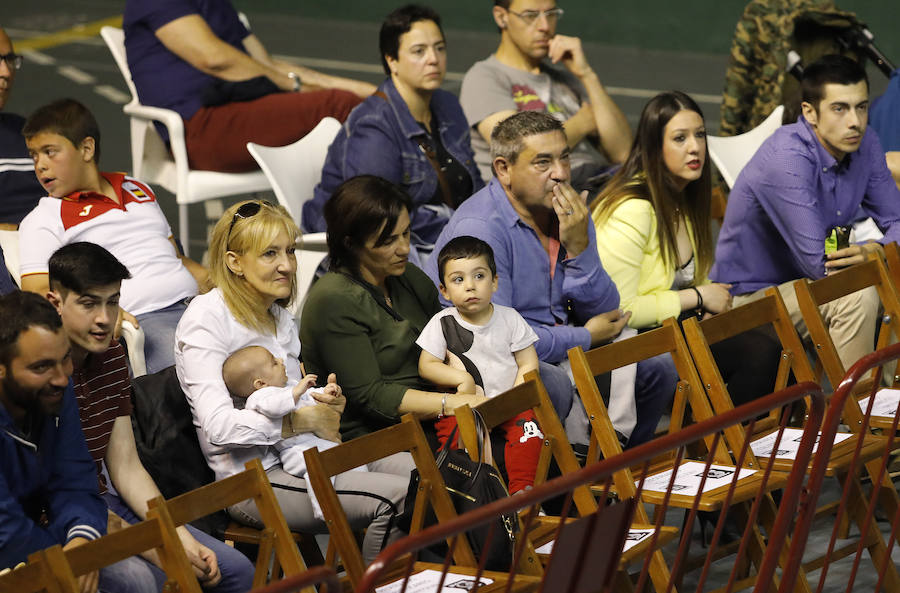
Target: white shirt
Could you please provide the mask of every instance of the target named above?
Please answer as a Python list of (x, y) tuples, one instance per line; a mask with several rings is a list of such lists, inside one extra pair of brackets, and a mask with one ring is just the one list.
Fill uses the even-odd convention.
[[(244, 470), (244, 464), (251, 459), (260, 458), (265, 470), (279, 463), (277, 452), (271, 446), (281, 441), (282, 418), (273, 419), (250, 409), (236, 409), (222, 377), (222, 368), (227, 357), (244, 347), (256, 345), (267, 349), (275, 356), (284, 360), (289, 383), (297, 383), (302, 377), (299, 362), (300, 344), (298, 332), (292, 316), (282, 307), (274, 304), (271, 310), (276, 317), (277, 335), (264, 335), (239, 323), (231, 314), (220, 291), (215, 289), (193, 299), (178, 324), (175, 337), (175, 362), (178, 379), (191, 407), (200, 445), (209, 464), (219, 480)], [(294, 404), (290, 389), (280, 389), (283, 409), (292, 409)]]
[[(292, 391), (298, 381), (289, 381), (286, 387), (269, 386), (256, 390), (246, 399), (245, 409), (255, 411), (280, 422), (282, 418), (293, 410), (313, 405), (317, 403), (310, 394), (311, 388), (303, 393), (294, 405)], [(313, 433), (304, 433), (285, 439), (275, 444), (275, 448), (279, 453), (279, 458), (285, 471), (300, 478), (305, 477), (307, 470), (304, 457), (302, 452), (311, 447), (317, 447), (321, 451), (334, 447), (338, 443), (320, 438)], [(285, 399), (285, 392), (291, 397)]]
[(170, 240), (171, 230), (150, 188), (134, 179), (120, 174), (102, 173), (116, 191), (120, 200), (118, 204), (106, 196), (89, 192), (77, 192), (63, 198), (43, 197), (21, 223), (19, 232), (21, 275), (48, 272), (48, 259), (60, 246), (81, 241), (94, 243), (105, 248), (127, 267), (132, 277), (122, 283), (120, 306), (134, 316), (156, 311), (198, 293), (197, 283), (178, 257)]
[[(424, 350), (443, 361), (448, 350), (456, 355), (466, 364), (467, 359), (473, 364), (476, 372), (469, 370), (478, 385), (482, 387), (486, 397), (492, 397), (513, 388), (519, 368), (513, 354), (537, 342), (538, 338), (535, 332), (514, 308), (494, 304), (491, 318), (482, 326), (474, 325), (462, 319), (455, 307), (445, 309), (433, 316), (423, 330), (416, 343)], [(447, 335), (444, 325), (455, 320), (454, 335)], [(442, 322), (447, 317), (452, 318)]]

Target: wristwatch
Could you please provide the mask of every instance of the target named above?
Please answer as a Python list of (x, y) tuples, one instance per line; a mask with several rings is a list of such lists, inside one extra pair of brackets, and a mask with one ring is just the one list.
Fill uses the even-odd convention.
[(299, 75), (292, 71), (287, 74), (289, 78), (293, 81), (293, 87), (292, 92), (299, 92), (301, 88), (301, 80)]

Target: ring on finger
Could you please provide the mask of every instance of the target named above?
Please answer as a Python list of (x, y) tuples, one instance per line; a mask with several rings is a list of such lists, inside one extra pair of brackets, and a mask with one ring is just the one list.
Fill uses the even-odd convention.
[(568, 216), (570, 216), (574, 214), (574, 209), (570, 209), (565, 212), (565, 214)]

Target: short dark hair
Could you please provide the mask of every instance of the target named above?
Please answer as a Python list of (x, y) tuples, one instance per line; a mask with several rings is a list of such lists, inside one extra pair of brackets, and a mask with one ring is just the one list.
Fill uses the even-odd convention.
[(9, 367), (12, 360), (18, 353), (18, 343), (19, 336), (33, 326), (43, 327), (55, 333), (62, 327), (62, 321), (56, 310), (47, 299), (34, 293), (26, 291), (14, 291), (0, 297), (0, 364)]
[(511, 4), (511, 0), (494, 0), (494, 5), (497, 6), (507, 9), (509, 9), (509, 8)]
[(466, 235), (462, 235), (454, 238), (447, 242), (440, 251), (438, 258), (438, 271), (440, 284), (444, 284), (444, 274), (446, 263), (451, 260), (462, 259), (473, 259), (481, 256), (485, 257), (493, 278), (496, 277), (496, 266), (493, 251), (488, 243), (478, 238)]
[(850, 85), (865, 81), (867, 89), (869, 85), (865, 68), (858, 61), (846, 56), (835, 54), (829, 54), (821, 57), (804, 69), (801, 83), (802, 101), (811, 104), (817, 112), (819, 104), (824, 97), (824, 88), (826, 84)]
[(416, 4), (409, 4), (396, 9), (386, 16), (382, 24), (379, 36), (379, 43), (380, 57), (385, 74), (389, 77), (391, 73), (387, 62), (386, 55), (397, 60), (401, 36), (409, 31), (414, 23), (421, 21), (433, 21), (441, 32), (442, 37), (444, 37), (440, 17), (436, 11), (429, 7)]
[(496, 125), (491, 133), (490, 154), (492, 164), (497, 157), (504, 157), (510, 164), (514, 164), (524, 147), (524, 138), (531, 136), (559, 130), (565, 137), (565, 133), (562, 123), (550, 114), (537, 111), (522, 111), (508, 117)]
[(412, 200), (404, 190), (383, 178), (371, 175), (360, 175), (344, 181), (334, 192), (324, 206), (324, 216), (327, 227), (326, 235), (331, 267), (348, 267), (355, 270), (358, 264), (357, 252), (364, 247), (367, 240), (381, 229), (375, 245), (381, 245), (390, 237), (403, 210), (412, 211)]
[(131, 278), (129, 271), (119, 260), (103, 247), (90, 242), (74, 242), (61, 247), (49, 258), (49, 283), (52, 290), (72, 291), (76, 294), (84, 294), (93, 288), (105, 286)]
[(67, 138), (75, 147), (79, 146), (85, 138), (90, 137), (94, 138), (94, 162), (99, 164), (100, 152), (100, 132), (98, 123), (92, 113), (82, 103), (70, 98), (63, 98), (38, 108), (27, 119), (22, 130), (23, 135), (27, 140), (40, 133), (55, 133)]

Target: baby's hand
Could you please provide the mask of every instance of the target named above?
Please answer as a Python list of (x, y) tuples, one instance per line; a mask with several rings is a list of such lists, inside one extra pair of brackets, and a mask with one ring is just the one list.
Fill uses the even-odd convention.
[(304, 376), (292, 390), (292, 394), (294, 399), (295, 404), (298, 402), (300, 397), (311, 387), (315, 386), (318, 377), (314, 374), (308, 374)]

